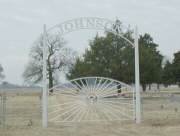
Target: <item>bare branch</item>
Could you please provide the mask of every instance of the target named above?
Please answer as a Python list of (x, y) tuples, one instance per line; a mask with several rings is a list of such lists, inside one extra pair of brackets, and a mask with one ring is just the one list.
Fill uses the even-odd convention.
[[(63, 71), (64, 69), (68, 69), (68, 68), (75, 60), (75, 56), (74, 58), (75, 53), (70, 49), (65, 47), (65, 41), (58, 35), (52, 35), (48, 34), (47, 43), (48, 49), (47, 68), (47, 78), (50, 80), (57, 80), (58, 71)], [(23, 76), (26, 82), (38, 83), (38, 82), (42, 81), (42, 77), (43, 59), (43, 37), (41, 36), (34, 44), (34, 45), (31, 50), (30, 55), (30, 60), (27, 66), (25, 72), (24, 70)]]

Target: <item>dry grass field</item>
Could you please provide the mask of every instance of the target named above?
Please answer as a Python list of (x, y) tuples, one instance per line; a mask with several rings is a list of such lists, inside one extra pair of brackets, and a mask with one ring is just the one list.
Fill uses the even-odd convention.
[(0, 136), (180, 136), (180, 101), (173, 101), (169, 98), (171, 93), (166, 94), (165, 92), (159, 92), (155, 94), (149, 93), (143, 94), (142, 104), (143, 111), (142, 116), (143, 114), (143, 122), (137, 126), (133, 121), (120, 121), (102, 122), (80, 123), (61, 123), (57, 124), (50, 122), (48, 129), (41, 129), (41, 108), (40, 93), (17, 93), (17, 92), (13, 94), (8, 94), (6, 99), (6, 124), (5, 128), (0, 128)]

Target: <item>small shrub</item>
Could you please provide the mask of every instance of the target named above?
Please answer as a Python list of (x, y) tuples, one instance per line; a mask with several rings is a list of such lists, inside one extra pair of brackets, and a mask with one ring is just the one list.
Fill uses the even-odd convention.
[(161, 105), (161, 109), (164, 109), (164, 105)]
[(27, 126), (32, 126), (33, 124), (33, 122), (31, 118), (28, 122)]
[(178, 112), (178, 108), (175, 108), (174, 111), (177, 112)]

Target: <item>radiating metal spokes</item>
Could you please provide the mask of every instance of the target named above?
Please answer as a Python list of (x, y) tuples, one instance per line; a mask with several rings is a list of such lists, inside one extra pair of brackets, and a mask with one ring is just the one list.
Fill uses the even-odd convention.
[(71, 122), (92, 121), (101, 121), (124, 120), (128, 120), (133, 119), (134, 109), (134, 93), (130, 86), (119, 81), (107, 78), (99, 77), (83, 77), (85, 78), (80, 78), (72, 80), (65, 84), (61, 84), (53, 88), (54, 94), (49, 97), (49, 121), (58, 122)]

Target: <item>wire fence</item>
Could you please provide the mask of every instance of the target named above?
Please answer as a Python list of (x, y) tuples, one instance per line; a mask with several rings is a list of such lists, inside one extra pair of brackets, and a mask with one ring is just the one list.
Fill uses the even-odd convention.
[(5, 92), (1, 92), (0, 95), (0, 102), (1, 100), (0, 109), (0, 123), (1, 127), (5, 127), (6, 117), (6, 97)]
[(170, 124), (179, 122), (180, 124), (180, 90), (178, 87), (177, 90), (172, 90), (156, 92), (147, 92), (142, 94), (142, 102), (143, 120), (146, 121), (152, 121), (152, 123), (156, 123), (158, 122), (164, 124)]
[[(41, 100), (41, 90), (31, 91), (33, 90), (23, 91), (25, 90), (8, 91), (4, 90), (0, 92), (0, 127), (4, 127), (33, 126), (37, 126), (41, 127), (41, 117), (42, 113)], [(159, 122), (163, 124), (180, 123), (180, 90), (178, 87), (177, 90), (170, 90), (155, 92), (151, 91), (143, 92), (141, 95), (142, 105), (142, 109), (143, 121), (145, 122), (149, 122), (149, 120), (153, 124), (157, 125)], [(60, 101), (62, 101), (61, 97), (55, 95), (51, 96), (50, 95), (49, 101), (50, 101), (55, 97)]]
[(0, 123), (1, 127), (16, 126), (14, 127), (21, 126), (25, 126), (40, 125), (41, 121), (41, 95), (40, 91), (35, 92), (31, 91), (13, 90), (9, 91), (5, 90), (7, 91), (2, 91), (0, 94), (0, 98), (1, 102), (0, 107)]

